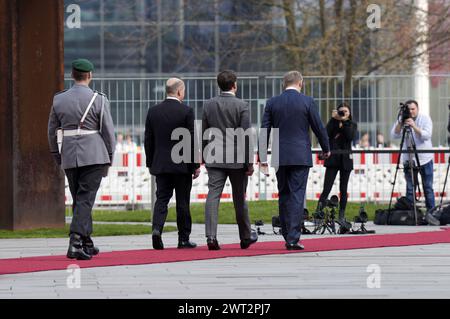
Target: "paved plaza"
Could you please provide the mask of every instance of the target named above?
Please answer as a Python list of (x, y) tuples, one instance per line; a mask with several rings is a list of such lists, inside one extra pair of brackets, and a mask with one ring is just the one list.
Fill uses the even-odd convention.
[[(291, 254), (228, 258), (159, 264), (90, 268), (80, 269), (80, 288), (69, 287), (67, 283), (71, 274), (67, 270), (30, 273), (0, 276), (0, 298), (220, 298), (224, 299), (237, 298), (377, 298), (450, 298), (450, 244), (436, 244), (435, 245), (394, 247)], [(65, 254), (67, 247), (67, 239), (0, 239), (0, 258), (11, 258)], [(102, 252), (120, 250), (151, 248), (151, 235), (108, 237), (94, 238)], [(422, 226), (380, 226), (369, 224), (367, 228), (376, 230), (377, 234), (418, 232), (435, 231), (440, 227)], [(236, 225), (219, 225), (219, 240), (222, 244), (239, 242)], [(193, 225), (192, 240), (201, 245), (205, 245), (203, 225)], [(166, 247), (175, 247), (177, 243), (177, 232), (163, 233), (163, 239)], [(260, 241), (281, 241), (281, 236), (269, 234), (258, 237)], [(314, 236), (308, 235), (303, 239), (323, 237), (331, 235)], [(266, 225), (262, 230), (271, 233), (271, 226)]]

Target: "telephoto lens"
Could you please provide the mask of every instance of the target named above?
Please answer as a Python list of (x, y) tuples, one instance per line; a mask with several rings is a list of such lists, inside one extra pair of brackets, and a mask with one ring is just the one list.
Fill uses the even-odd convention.
[(336, 207), (339, 205), (339, 199), (337, 195), (333, 195), (327, 202), (327, 206), (331, 208)]

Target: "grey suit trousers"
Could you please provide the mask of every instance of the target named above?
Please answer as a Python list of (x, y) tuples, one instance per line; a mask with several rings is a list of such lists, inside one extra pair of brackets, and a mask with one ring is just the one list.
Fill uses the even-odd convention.
[(248, 177), (245, 173), (246, 169), (228, 169), (207, 167), (209, 180), (208, 181), (208, 194), (205, 207), (205, 219), (206, 237), (217, 238), (218, 211), (221, 195), (228, 176), (231, 182), (236, 219), (239, 230), (239, 235), (241, 240), (250, 239), (251, 233), (251, 226), (249, 217), (248, 208), (245, 198), (245, 195), (248, 182)]

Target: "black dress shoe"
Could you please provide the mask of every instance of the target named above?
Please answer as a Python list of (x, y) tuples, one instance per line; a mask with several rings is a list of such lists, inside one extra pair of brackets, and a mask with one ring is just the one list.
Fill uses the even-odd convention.
[(99, 248), (94, 246), (94, 244), (91, 238), (90, 237), (87, 237), (83, 238), (83, 250), (88, 254), (92, 256), (98, 255), (99, 251)]
[(218, 243), (217, 239), (208, 238), (207, 241), (208, 250), (219, 250), (221, 249)]
[(163, 241), (162, 243), (161, 233), (158, 231), (153, 231), (152, 236), (152, 240), (153, 248), (157, 250), (163, 250), (164, 248)]
[(297, 244), (290, 244), (286, 243), (286, 249), (289, 250), (304, 250), (304, 246), (300, 244), (296, 243)]
[(189, 241), (179, 241), (178, 243), (178, 247), (176, 248), (181, 249), (189, 249), (196, 248), (197, 246), (197, 244), (188, 240)]
[(99, 248), (94, 246), (90, 247), (91, 246), (83, 246), (83, 250), (88, 254), (92, 256), (98, 255), (99, 251)]
[(86, 253), (83, 249), (84, 248), (76, 248), (75, 246), (71, 245), (70, 245), (66, 256), (70, 259), (85, 260), (89, 260), (93, 257), (91, 255)]
[(92, 258), (90, 254), (88, 254), (84, 251), (81, 236), (77, 234), (72, 234), (71, 233), (69, 246), (66, 257), (70, 259), (85, 260), (89, 260)]
[(241, 249), (246, 249), (250, 247), (250, 245), (251, 245), (257, 242), (257, 238), (250, 238), (252, 239), (247, 239), (241, 240), (240, 245)]

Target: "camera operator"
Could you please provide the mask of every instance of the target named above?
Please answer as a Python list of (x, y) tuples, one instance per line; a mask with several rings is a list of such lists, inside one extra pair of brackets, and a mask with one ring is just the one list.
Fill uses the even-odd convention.
[[(404, 129), (409, 126), (411, 128), (412, 134), (417, 150), (424, 149), (432, 149), (432, 144), (431, 140), (432, 134), (432, 119), (427, 115), (423, 114), (419, 114), (419, 107), (417, 101), (410, 100), (405, 103), (405, 109), (401, 111), (402, 114), (394, 125), (391, 132), (392, 138), (399, 139), (402, 137)], [(419, 153), (418, 155), (423, 186), (426, 202), (427, 211), (431, 209), (435, 206), (435, 200), (433, 188), (433, 153)], [(410, 155), (405, 153), (401, 155), (401, 159), (404, 164), (404, 171), (407, 184), (406, 197), (412, 204), (414, 193), (412, 179), (410, 168)], [(412, 142), (405, 137), (402, 150), (406, 150)], [(411, 157), (414, 167), (417, 167), (415, 155), (414, 152)], [(414, 177), (415, 185), (417, 185), (417, 170), (414, 170)]]
[(353, 168), (353, 159), (352, 154), (333, 154), (333, 151), (341, 150), (346, 151), (351, 151), (352, 143), (357, 130), (357, 124), (352, 121), (351, 113), (349, 105), (344, 102), (339, 105), (332, 113), (332, 117), (326, 127), (330, 143), (330, 147), (332, 154), (324, 163), (326, 170), (323, 190), (318, 203), (317, 212), (326, 206), (326, 202), (338, 172), (340, 172), (340, 192), (341, 196), (339, 206), (339, 220), (342, 221), (345, 219), (345, 210), (347, 202), (347, 189), (350, 175)]

